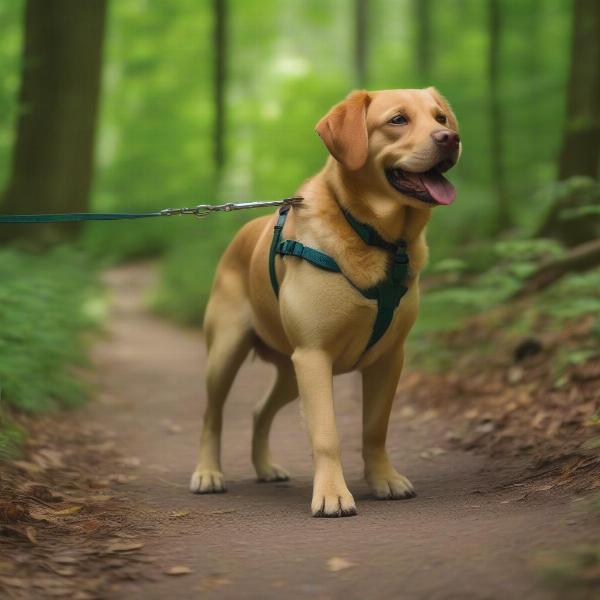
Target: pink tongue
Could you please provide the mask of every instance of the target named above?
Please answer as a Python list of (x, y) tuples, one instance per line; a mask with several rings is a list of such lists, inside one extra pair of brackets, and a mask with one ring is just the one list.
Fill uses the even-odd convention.
[(456, 196), (456, 191), (453, 185), (441, 174), (435, 171), (430, 171), (421, 175), (421, 182), (432, 198), (440, 204), (444, 205), (448, 205), (452, 203)]

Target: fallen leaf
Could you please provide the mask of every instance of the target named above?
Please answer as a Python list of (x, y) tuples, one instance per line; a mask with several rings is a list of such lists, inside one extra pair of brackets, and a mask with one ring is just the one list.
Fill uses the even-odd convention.
[(179, 511), (172, 511), (169, 515), (169, 517), (174, 518), (181, 518), (189, 515), (191, 511), (187, 510), (181, 510)]
[(62, 454), (58, 451), (47, 449), (41, 449), (33, 458), (34, 462), (43, 468), (50, 468), (61, 469), (65, 467), (65, 465), (62, 459)]
[(176, 576), (189, 574), (193, 571), (188, 567), (183, 565), (176, 565), (178, 566), (174, 566), (169, 569), (165, 571), (165, 574), (173, 576)]
[(13, 465), (23, 471), (31, 475), (36, 475), (42, 472), (43, 469), (39, 465), (26, 461), (22, 461), (18, 460), (12, 462)]
[(332, 572), (336, 572), (350, 568), (356, 566), (355, 563), (350, 562), (343, 558), (339, 557), (331, 557), (327, 562), (327, 569)]
[(476, 427), (475, 430), (479, 433), (483, 434), (487, 434), (493, 432), (495, 429), (495, 424), (492, 422), (488, 421), (481, 424)]
[(102, 527), (102, 522), (96, 519), (92, 519), (83, 523), (81, 527), (87, 533), (92, 533), (96, 531)]
[(59, 521), (55, 518), (54, 519), (55, 512), (48, 508), (36, 506), (32, 506), (29, 510), (29, 516), (33, 519), (37, 521), (45, 521), (51, 523), (55, 523)]
[(84, 507), (80, 505), (78, 506), (74, 506), (63, 509), (56, 511), (54, 511), (54, 515), (65, 516), (74, 514), (80, 511), (80, 510)]
[(114, 496), (110, 495), (103, 494), (99, 494), (97, 495), (93, 495), (89, 497), (89, 501), (96, 503), (101, 503), (106, 502), (111, 500)]
[(64, 577), (70, 577), (74, 576), (77, 572), (77, 570), (73, 567), (72, 567), (66, 566), (68, 567), (52, 568), (53, 572)]
[(464, 413), (465, 418), (471, 420), (476, 418), (479, 414), (479, 413), (478, 409), (473, 408), (468, 410)]
[(46, 502), (57, 502), (62, 501), (63, 497), (53, 492), (47, 486), (33, 482), (28, 482), (18, 487), (20, 492)]
[(524, 369), (518, 366), (514, 366), (509, 369), (507, 375), (508, 382), (513, 385), (519, 383), (523, 379), (524, 375)]
[(26, 508), (22, 505), (14, 502), (0, 502), (0, 522), (5, 523), (10, 523), (18, 521), (22, 519), (27, 516), (27, 512)]
[(37, 537), (36, 530), (31, 526), (27, 526), (25, 530), (26, 535), (29, 540), (33, 545), (37, 545)]
[(426, 459), (432, 459), (445, 453), (446, 451), (443, 449), (438, 447), (434, 447), (424, 451), (420, 453), (420, 457)]
[(135, 550), (142, 548), (144, 544), (139, 542), (117, 542), (108, 546), (107, 550), (110, 552), (127, 552)]

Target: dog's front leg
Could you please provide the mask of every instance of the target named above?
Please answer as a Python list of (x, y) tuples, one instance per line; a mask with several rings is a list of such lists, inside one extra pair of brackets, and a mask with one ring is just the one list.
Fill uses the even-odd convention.
[(416, 496), (412, 485), (408, 479), (396, 471), (389, 460), (386, 448), (386, 440), (390, 414), (403, 364), (403, 352), (401, 348), (394, 353), (387, 354), (372, 365), (363, 370), (363, 455), (365, 466), (365, 476), (376, 497), (380, 499), (402, 499)]
[(307, 349), (297, 349), (292, 356), (298, 382), (301, 401), (308, 427), (313, 454), (314, 470), (313, 496), (311, 506), (313, 517), (335, 517), (356, 515), (356, 508), (354, 500), (346, 485), (341, 464), (340, 442), (336, 426), (333, 401), (332, 365), (330, 357), (323, 350)]

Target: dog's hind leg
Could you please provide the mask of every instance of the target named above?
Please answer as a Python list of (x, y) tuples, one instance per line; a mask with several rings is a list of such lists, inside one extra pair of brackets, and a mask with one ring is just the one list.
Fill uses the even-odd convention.
[(262, 482), (283, 481), (289, 479), (289, 474), (285, 469), (271, 461), (269, 446), (269, 433), (275, 415), (282, 407), (295, 399), (298, 395), (298, 390), (295, 372), (291, 360), (282, 356), (275, 363), (277, 370), (276, 379), (271, 389), (263, 400), (259, 403), (254, 412), (252, 448), (252, 459), (257, 475), (258, 480)]
[(191, 491), (197, 493), (216, 493), (225, 491), (220, 459), (223, 406), (236, 374), (251, 348), (252, 344), (253, 334), (239, 307), (234, 311), (226, 311), (226, 305), (217, 301), (212, 303), (213, 298), (207, 309), (206, 331), (208, 350), (208, 357), (206, 371), (207, 404), (201, 436), (198, 464), (191, 478), (190, 487)]

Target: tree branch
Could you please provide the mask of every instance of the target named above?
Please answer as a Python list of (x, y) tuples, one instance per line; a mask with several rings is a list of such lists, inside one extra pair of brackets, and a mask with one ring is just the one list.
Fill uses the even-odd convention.
[(565, 255), (542, 263), (538, 269), (531, 275), (527, 279), (521, 289), (515, 294), (514, 298), (520, 298), (531, 294), (537, 292), (550, 286), (564, 276), (571, 272), (585, 271), (600, 265), (600, 239), (596, 239), (576, 246)]

